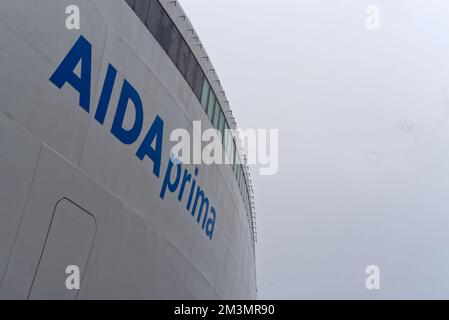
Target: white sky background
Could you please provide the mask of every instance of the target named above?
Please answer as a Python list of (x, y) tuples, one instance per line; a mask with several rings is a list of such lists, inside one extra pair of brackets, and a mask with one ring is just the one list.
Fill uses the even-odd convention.
[[(256, 203), (258, 220), (257, 270), (259, 298), (449, 298), (449, 2), (445, 0), (283, 0), (181, 0), (182, 4), (200, 36), (221, 78), (240, 128), (278, 128), (280, 137), (279, 173), (272, 177), (255, 176)], [(381, 291), (372, 292), (365, 289), (365, 267), (372, 264), (381, 267)], [(367, 31), (365, 7), (374, 3), (380, 7), (381, 30)]]

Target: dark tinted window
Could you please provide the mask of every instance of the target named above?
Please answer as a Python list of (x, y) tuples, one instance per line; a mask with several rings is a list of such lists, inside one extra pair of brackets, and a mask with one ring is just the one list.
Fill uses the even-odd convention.
[(209, 94), (211, 87), (210, 89), (210, 85), (207, 79), (205, 77), (203, 84), (201, 99), (201, 104), (204, 110), (207, 111), (208, 101)]
[(213, 121), (213, 126), (217, 129), (218, 129), (219, 121), (219, 120), (221, 109), (220, 105), (217, 100), (214, 116)]
[(170, 18), (167, 14), (167, 13), (163, 12), (161, 23), (157, 37), (158, 40), (161, 46), (164, 50), (164, 51), (168, 52), (169, 47), (170, 43), (171, 33), (173, 24)]
[(228, 155), (230, 155), (230, 128), (226, 120), (225, 123), (225, 129), (223, 139), (223, 143), (225, 147), (225, 150)]
[(177, 62), (180, 47), (181, 41), (181, 35), (178, 30), (174, 25), (172, 25), (169, 48), (167, 53), (175, 65)]
[(184, 77), (186, 77), (189, 58), (190, 50), (187, 44), (184, 39), (181, 42), (180, 52), (179, 53), (177, 67), (178, 65), (179, 70)]
[[(134, 6), (134, 10), (139, 18), (145, 23), (146, 19), (147, 19), (149, 6), (150, 2), (149, 0), (136, 0)], [(152, 2), (156, 2), (158, 1), (154, 1)]]
[(224, 114), (220, 109), (220, 117), (219, 121), (218, 130), (219, 130), (221, 134), (222, 140), (223, 146), (224, 144), (224, 139), (223, 141), (224, 133), (224, 123), (225, 121)]
[(204, 75), (202, 70), (199, 64), (197, 62), (197, 67), (196, 78), (193, 90), (197, 98), (200, 100), (202, 99), (202, 92), (204, 79)]
[(232, 140), (229, 135), (228, 139), (229, 153), (229, 154), (231, 166), (234, 171), (235, 155), (235, 145), (234, 145)]
[(136, 1), (137, 0), (126, 0), (126, 1), (131, 8), (133, 8)]
[(233, 159), (233, 169), (235, 174), (237, 174), (237, 158), (238, 158), (236, 146), (234, 140), (232, 143), (234, 153), (233, 154), (234, 158)]
[(152, 0), (150, 6), (149, 11), (150, 13), (146, 22), (146, 24), (148, 28), (155, 38), (158, 39), (159, 32), (164, 11), (161, 5), (158, 0)]
[(212, 123), (214, 112), (216, 100), (215, 95), (213, 91), (214, 90), (210, 90), (210, 93), (208, 103), (207, 114), (209, 118), (211, 121)]
[(186, 79), (189, 84), (191, 88), (194, 88), (196, 76), (197, 68), (197, 62), (195, 57), (191, 50), (189, 50), (188, 60), (187, 71)]

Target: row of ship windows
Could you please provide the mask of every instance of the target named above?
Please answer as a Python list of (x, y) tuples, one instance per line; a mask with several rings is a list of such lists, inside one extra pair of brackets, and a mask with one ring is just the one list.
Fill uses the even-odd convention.
[(251, 212), (249, 194), (245, 177), (242, 165), (238, 161), (239, 157), (234, 140), (229, 130), (230, 128), (222, 109), (210, 84), (192, 51), (176, 26), (158, 0), (125, 0), (153, 35), (178, 69), (183, 76), (198, 99), (214, 127), (222, 134), (222, 142), (227, 155), (232, 159), (232, 167), (240, 189), (247, 212)]

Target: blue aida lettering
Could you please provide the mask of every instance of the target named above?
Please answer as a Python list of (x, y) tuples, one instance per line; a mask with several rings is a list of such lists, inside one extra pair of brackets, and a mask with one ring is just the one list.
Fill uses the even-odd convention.
[[(125, 79), (123, 85), (118, 104), (114, 120), (111, 131), (112, 134), (123, 143), (129, 145), (134, 143), (138, 139), (143, 127), (143, 108), (141, 99), (138, 93), (130, 83)], [(129, 105), (128, 101), (132, 101), (134, 106), (135, 112), (135, 120), (132, 128), (128, 130), (123, 128), (123, 123), (125, 116), (126, 111)]]
[[(154, 162), (153, 168), (153, 172), (155, 176), (159, 178), (160, 174), (160, 167), (162, 152), (162, 148), (164, 121), (158, 116), (157, 115), (151, 126), (141, 145), (137, 151), (136, 156), (142, 161), (146, 155)], [(152, 148), (152, 144), (155, 139), (156, 141), (156, 145), (155, 149)]]
[(116, 69), (111, 65), (109, 64), (105, 80), (99, 101), (96, 112), (95, 118), (99, 123), (103, 125), (105, 120), (106, 115), (110, 101), (117, 73)]
[[(186, 168), (184, 174), (178, 196), (178, 201), (182, 201), (186, 185), (191, 182), (190, 195), (186, 206), (186, 210), (190, 211), (193, 195), (195, 194), (193, 207), (191, 211), (192, 218), (196, 217), (196, 221), (202, 228), (210, 239), (212, 239), (215, 227), (216, 216), (215, 209), (210, 204), (209, 198), (205, 194), (203, 190), (197, 185), (195, 179), (191, 183), (192, 176)], [(181, 162), (175, 159), (170, 158), (160, 193), (161, 200), (165, 198), (167, 190), (174, 194), (177, 191), (181, 181), (181, 175), (183, 171)], [(199, 169), (195, 167), (195, 176), (198, 176)], [(175, 175), (172, 174), (175, 167), (175, 171)]]
[[(199, 170), (196, 166), (193, 175), (188, 169), (184, 169), (181, 162), (170, 157), (162, 183), (159, 197), (162, 201), (172, 194), (177, 193), (175, 197), (179, 202), (186, 201), (186, 208), (208, 239), (212, 240), (214, 233), (217, 216), (216, 210), (212, 205), (204, 190), (197, 184), (196, 179), (199, 174)], [(92, 59), (92, 45), (81, 35), (49, 79), (60, 90), (66, 83), (72, 86), (80, 95), (79, 106), (90, 114)], [(110, 133), (125, 145), (132, 145), (140, 138), (145, 123), (143, 102), (137, 90), (128, 80), (124, 79), (121, 90)], [(156, 178), (160, 178), (160, 172), (163, 147), (164, 121), (157, 115), (149, 128), (135, 154), (138, 159), (142, 161), (147, 157), (153, 162), (153, 173)], [(103, 126), (108, 111), (117, 76), (117, 69), (109, 63), (94, 118)], [(130, 128), (124, 128), (124, 122), (127, 108), (134, 108), (135, 117)], [(75, 69), (81, 63), (81, 76), (75, 75)], [(188, 197), (183, 196), (188, 193)]]
[[(49, 80), (52, 82), (60, 89), (67, 83), (71, 85), (74, 89), (78, 91), (80, 96), (79, 104), (85, 111), (90, 112), (91, 81), (92, 46), (82, 35), (80, 37), (58, 67)], [(81, 75), (79, 78), (74, 72), (75, 68), (81, 62)]]

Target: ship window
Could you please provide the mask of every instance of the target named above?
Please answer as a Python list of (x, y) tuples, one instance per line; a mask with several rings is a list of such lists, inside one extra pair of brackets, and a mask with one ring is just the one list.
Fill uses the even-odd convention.
[(150, 13), (146, 22), (146, 25), (155, 38), (158, 39), (159, 31), (164, 11), (159, 1), (151, 1), (150, 7), (149, 11)]
[[(149, 9), (147, 19), (148, 21), (148, 17), (149, 18), (151, 14), (153, 9), (152, 8), (152, 3), (154, 2), (158, 2), (159, 4), (159, 1), (157, 0), (147, 0)], [(136, 0), (137, 3), (138, 0)]]
[(187, 44), (184, 39), (182, 39), (181, 44), (180, 50), (178, 58), (178, 62), (177, 65), (179, 70), (184, 77), (186, 77), (188, 64), (190, 50)]
[(169, 46), (167, 52), (172, 61), (176, 64), (178, 57), (180, 46), (182, 36), (181, 35), (177, 28), (172, 23), (171, 29), (171, 33)]
[(232, 142), (231, 144), (232, 139), (230, 134), (229, 133), (226, 137), (227, 141), (226, 142), (227, 147), (226, 148), (226, 152), (228, 157), (228, 161), (231, 165), (232, 167), (233, 161), (233, 157)]
[(218, 130), (219, 130), (221, 134), (222, 140), (223, 146), (224, 144), (224, 125), (225, 119), (224, 114), (222, 110), (220, 110), (220, 116)]
[(145, 22), (147, 18), (149, 6), (150, 2), (147, 0), (136, 0), (134, 6), (134, 10), (139, 18), (145, 23)]
[(167, 13), (163, 12), (161, 23), (157, 37), (157, 39), (164, 50), (164, 51), (168, 52), (169, 47), (170, 45), (171, 31), (173, 24), (170, 18)]
[[(228, 153), (229, 161), (230, 162), (232, 168), (234, 166), (235, 154), (234, 156), (235, 150), (233, 149), (234, 143), (233, 145), (234, 138), (233, 140), (232, 132), (229, 128), (229, 126), (226, 122), (226, 127), (228, 130), (226, 134), (226, 149)], [(235, 168), (231, 169), (234, 170), (234, 169)]]
[(216, 100), (215, 95), (213, 91), (214, 90), (211, 90), (209, 96), (208, 106), (207, 110), (207, 114), (210, 120), (212, 121), (214, 112), (215, 104)]
[(197, 66), (197, 62), (195, 57), (191, 50), (189, 48), (187, 71), (186, 80), (192, 89), (193, 89), (195, 80), (196, 78)]
[(201, 105), (202, 105), (204, 110), (207, 110), (208, 100), (210, 90), (210, 86), (208, 81), (205, 77), (204, 79), (202, 92)]
[(126, 1), (131, 8), (134, 9), (134, 7), (136, 0), (126, 0)]
[(221, 108), (219, 102), (217, 101), (216, 103), (214, 116), (213, 120), (213, 124), (214, 128), (218, 129), (219, 122), (219, 118), (221, 110)]
[(236, 175), (237, 173), (237, 159), (238, 157), (235, 143), (233, 140), (232, 145), (232, 146), (234, 153), (233, 151), (234, 156), (233, 163), (233, 170)]
[(240, 156), (239, 152), (236, 146), (236, 157), (235, 162), (236, 170), (237, 174), (239, 170)]
[(235, 173), (236, 164), (235, 166), (236, 152), (235, 145), (231, 139), (231, 143), (232, 153), (231, 152), (232, 159), (231, 157), (232, 161), (232, 166), (234, 173)]
[(202, 100), (202, 91), (204, 79), (204, 75), (202, 70), (197, 61), (196, 63), (196, 67), (197, 69), (195, 82), (193, 90), (198, 100)]
[(227, 121), (225, 121), (224, 136), (223, 138), (224, 144), (226, 148), (227, 151), (229, 149), (228, 145), (229, 143), (229, 139), (228, 139), (230, 132), (230, 128)]

